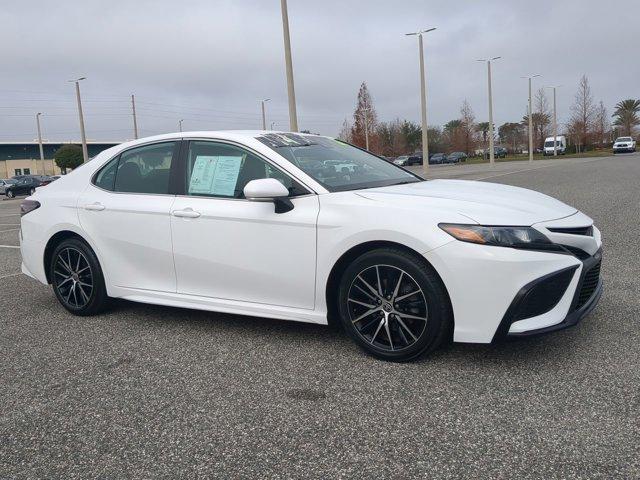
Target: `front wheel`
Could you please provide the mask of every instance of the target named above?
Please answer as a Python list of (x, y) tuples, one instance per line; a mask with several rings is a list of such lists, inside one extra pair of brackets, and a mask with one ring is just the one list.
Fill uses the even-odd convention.
[(6, 196), (9, 198), (14, 198), (15, 196), (14, 192), (11, 190), (10, 190), (6, 192)]
[(352, 262), (346, 270), (341, 280), (338, 297), (340, 315), (343, 326), (355, 342), (367, 352), (381, 359), (392, 361), (408, 361), (437, 348), (447, 337), (451, 330), (453, 321), (449, 299), (442, 281), (428, 263), (418, 256), (396, 248), (384, 248), (365, 253)]
[(31, 188), (30, 193), (30, 195), (34, 195), (36, 191), (36, 189), (35, 188)]
[(106, 307), (108, 300), (103, 274), (96, 256), (90, 247), (79, 239), (73, 238), (62, 241), (54, 250), (50, 267), (50, 278), (54, 292), (59, 302), (70, 312), (79, 316), (86, 316), (98, 313)]

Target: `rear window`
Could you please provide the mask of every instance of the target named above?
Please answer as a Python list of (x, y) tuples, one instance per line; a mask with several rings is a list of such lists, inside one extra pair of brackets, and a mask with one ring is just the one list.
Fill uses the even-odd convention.
[(147, 145), (125, 151), (119, 156), (110, 161), (99, 171), (94, 180), (95, 185), (105, 190), (119, 192), (153, 194), (169, 194), (169, 180), (172, 161), (176, 142), (165, 142), (157, 144)]

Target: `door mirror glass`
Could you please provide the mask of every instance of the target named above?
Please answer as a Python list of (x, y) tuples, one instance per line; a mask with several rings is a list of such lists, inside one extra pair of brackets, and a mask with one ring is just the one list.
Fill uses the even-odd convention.
[(273, 178), (264, 178), (260, 179), (252, 180), (245, 185), (244, 190), (244, 195), (248, 200), (259, 201), (272, 201), (278, 198), (289, 197), (289, 190), (279, 181)]

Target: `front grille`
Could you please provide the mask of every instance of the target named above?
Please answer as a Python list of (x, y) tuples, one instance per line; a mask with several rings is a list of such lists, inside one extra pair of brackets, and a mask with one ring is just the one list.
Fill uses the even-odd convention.
[(599, 282), (600, 278), (601, 261), (599, 261), (585, 273), (578, 298), (578, 301), (576, 307), (578, 309), (585, 305), (591, 297), (596, 289)]
[(566, 234), (578, 235), (589, 236), (593, 236), (593, 226), (586, 226), (584, 227), (578, 227), (556, 228), (548, 228), (549, 231), (557, 233)]

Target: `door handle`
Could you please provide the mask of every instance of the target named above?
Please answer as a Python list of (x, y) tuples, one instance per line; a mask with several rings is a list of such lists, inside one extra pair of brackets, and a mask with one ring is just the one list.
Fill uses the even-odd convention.
[(187, 209), (180, 210), (176, 210), (172, 211), (172, 215), (176, 217), (189, 218), (196, 218), (200, 217), (200, 213), (190, 208), (185, 208)]
[(84, 205), (84, 209), (86, 210), (95, 211), (101, 211), (105, 210), (106, 207), (100, 203), (98, 202), (94, 202), (96, 203)]

